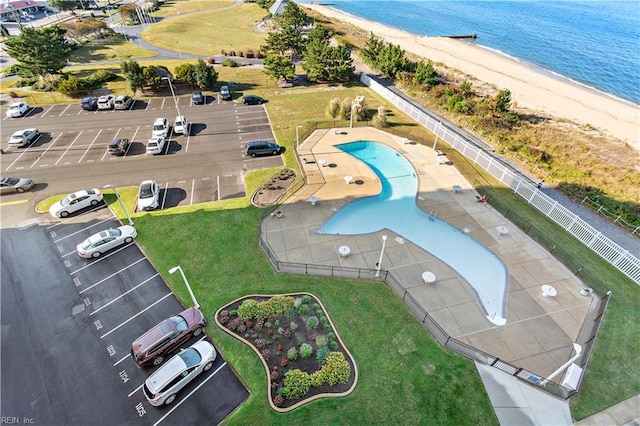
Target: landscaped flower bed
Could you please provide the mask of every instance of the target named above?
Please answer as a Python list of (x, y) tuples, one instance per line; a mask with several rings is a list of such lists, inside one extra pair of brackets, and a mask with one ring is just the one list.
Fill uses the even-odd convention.
[(218, 310), (215, 316), (216, 322), (223, 330), (251, 346), (262, 361), (267, 374), (269, 402), (273, 409), (283, 412), (288, 411), (317, 398), (345, 396), (352, 392), (357, 382), (357, 367), (351, 355), (340, 339), (324, 307), (314, 295), (306, 293), (283, 295), (254, 295), (241, 298)]

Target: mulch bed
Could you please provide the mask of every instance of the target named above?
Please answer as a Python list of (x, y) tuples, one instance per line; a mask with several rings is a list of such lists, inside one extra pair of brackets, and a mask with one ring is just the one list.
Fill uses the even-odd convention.
[(286, 168), (281, 170), (274, 175), (256, 190), (252, 196), (251, 200), (254, 205), (258, 207), (267, 207), (275, 204), (294, 183), (296, 179), (297, 175), (296, 171), (292, 169)]
[[(300, 308), (295, 309), (295, 315), (272, 317), (261, 323), (254, 321), (244, 321), (232, 312), (239, 308), (243, 301), (250, 299), (261, 302), (271, 299), (271, 295), (252, 295), (241, 298), (221, 308), (215, 315), (216, 322), (223, 330), (249, 345), (261, 359), (265, 367), (268, 381), (270, 406), (278, 411), (289, 411), (315, 399), (323, 397), (338, 397), (347, 395), (354, 389), (357, 381), (357, 367), (351, 355), (340, 339), (324, 307), (316, 297), (308, 293), (288, 294), (299, 301), (305, 296), (311, 299), (306, 303), (300, 304), (308, 307), (308, 313), (304, 315), (299, 314)], [(285, 372), (297, 369), (310, 374), (320, 369), (323, 365), (316, 358), (318, 347), (315, 341), (318, 335), (326, 335), (330, 352), (341, 352), (351, 369), (348, 381), (331, 386), (324, 384), (317, 387), (311, 386), (307, 394), (298, 399), (278, 398), (278, 390), (284, 387)], [(292, 346), (299, 350), (303, 343), (308, 343), (314, 349), (310, 358), (304, 358), (299, 354), (296, 360), (288, 360), (287, 353)], [(325, 323), (320, 323), (316, 329), (307, 326), (307, 321), (310, 316), (327, 317)], [(236, 323), (242, 322), (247, 329), (233, 331), (226, 327), (235, 328), (231, 325), (235, 318)], [(336, 336), (329, 339), (330, 333)], [(223, 319), (224, 315), (228, 315), (227, 320)]]

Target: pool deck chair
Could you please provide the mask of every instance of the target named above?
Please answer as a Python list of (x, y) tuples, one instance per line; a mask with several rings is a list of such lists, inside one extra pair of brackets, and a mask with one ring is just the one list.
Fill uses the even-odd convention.
[(461, 193), (462, 191), (462, 187), (459, 185), (453, 185), (453, 189), (454, 193)]

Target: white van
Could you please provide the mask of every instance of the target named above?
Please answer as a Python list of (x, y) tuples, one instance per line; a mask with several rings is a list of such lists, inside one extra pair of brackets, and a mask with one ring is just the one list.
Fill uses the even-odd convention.
[(167, 118), (156, 118), (153, 125), (152, 132), (152, 136), (162, 137), (164, 138), (168, 137), (169, 131), (169, 124)]
[(173, 130), (174, 128), (174, 133), (180, 134), (188, 136), (190, 133), (190, 124), (187, 119), (186, 116), (178, 116), (175, 118)]

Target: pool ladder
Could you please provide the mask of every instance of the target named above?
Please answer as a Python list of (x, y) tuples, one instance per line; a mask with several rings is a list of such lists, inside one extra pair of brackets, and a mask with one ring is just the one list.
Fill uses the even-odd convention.
[(429, 215), (429, 220), (434, 221), (434, 220), (437, 216), (437, 212), (434, 210), (432, 210)]

